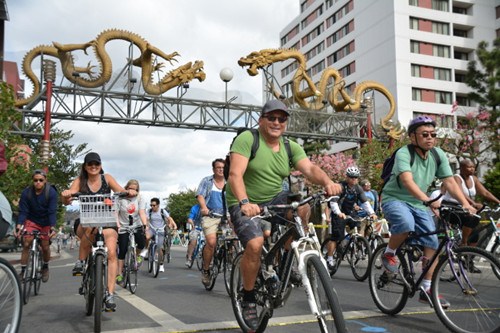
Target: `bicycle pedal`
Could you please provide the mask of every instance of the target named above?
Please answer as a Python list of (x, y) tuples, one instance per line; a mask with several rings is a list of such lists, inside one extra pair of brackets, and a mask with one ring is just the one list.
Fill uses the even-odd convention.
[(72, 273), (73, 276), (83, 276), (83, 273)]

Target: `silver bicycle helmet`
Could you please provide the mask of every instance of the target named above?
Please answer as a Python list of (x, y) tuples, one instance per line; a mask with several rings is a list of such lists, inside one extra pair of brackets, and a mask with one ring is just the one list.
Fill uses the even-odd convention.
[(360, 172), (358, 168), (359, 167), (353, 166), (346, 168), (346, 175), (349, 177), (354, 178), (358, 178), (360, 176)]

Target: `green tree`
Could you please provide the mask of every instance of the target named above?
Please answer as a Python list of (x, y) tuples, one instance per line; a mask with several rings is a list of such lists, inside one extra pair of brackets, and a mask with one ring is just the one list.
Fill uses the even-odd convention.
[(484, 177), (484, 181), (483, 185), (494, 195), (498, 198), (500, 197), (500, 162), (496, 162), (494, 168), (492, 168), (486, 173)]
[(172, 217), (176, 223), (178, 228), (181, 229), (186, 230), (185, 226), (191, 207), (197, 203), (196, 197), (196, 192), (193, 188), (185, 191), (181, 191), (178, 193), (173, 193), (168, 196), (167, 203), (167, 209)]

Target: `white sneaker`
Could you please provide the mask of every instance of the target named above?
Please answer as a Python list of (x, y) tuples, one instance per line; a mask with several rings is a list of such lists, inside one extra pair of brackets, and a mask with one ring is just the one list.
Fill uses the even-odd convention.
[(164, 269), (164, 265), (160, 265), (159, 268), (159, 272), (164, 272), (165, 270)]
[(140, 256), (144, 257), (143, 258), (147, 257), (148, 250), (147, 249), (143, 249), (140, 254)]

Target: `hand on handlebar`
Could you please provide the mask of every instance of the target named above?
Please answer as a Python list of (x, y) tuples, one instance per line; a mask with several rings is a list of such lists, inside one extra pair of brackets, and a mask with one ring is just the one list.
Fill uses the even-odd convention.
[(250, 203), (242, 205), (240, 209), (242, 214), (248, 217), (251, 217), (259, 215), (261, 212), (261, 207), (256, 204)]
[(14, 234), (15, 238), (20, 238), (24, 229), (24, 225), (22, 225), (18, 224), (17, 226), (16, 224), (16, 229), (14, 230)]

